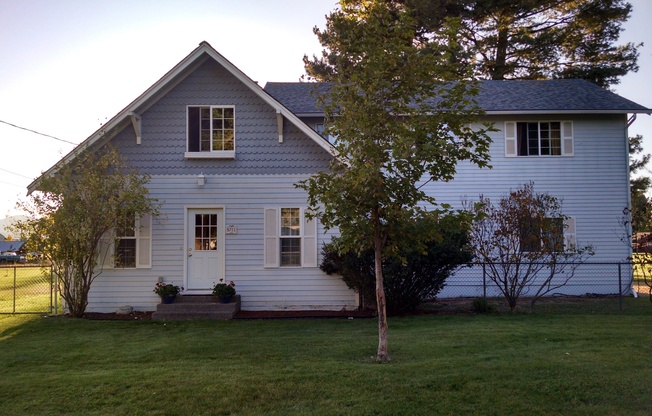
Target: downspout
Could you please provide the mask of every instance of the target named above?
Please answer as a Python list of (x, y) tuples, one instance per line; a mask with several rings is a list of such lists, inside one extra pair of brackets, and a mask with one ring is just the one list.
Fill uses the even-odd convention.
[[(629, 247), (629, 257), (633, 263), (634, 260), (632, 240), (633, 236), (632, 221), (631, 220), (632, 216), (631, 207), (631, 173), (629, 167), (629, 139), (628, 130), (631, 125), (636, 121), (637, 115), (635, 112), (627, 121), (625, 131), (625, 149), (627, 180), (627, 211), (630, 218), (626, 226), (625, 234), (630, 236), (627, 246)], [(630, 284), (631, 292), (636, 299), (638, 295), (634, 287), (634, 281), (633, 270), (630, 276)], [(623, 289), (619, 281), (619, 291), (622, 299)]]

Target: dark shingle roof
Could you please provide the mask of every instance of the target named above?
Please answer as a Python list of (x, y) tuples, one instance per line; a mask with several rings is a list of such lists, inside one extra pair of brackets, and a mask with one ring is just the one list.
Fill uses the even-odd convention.
[(0, 241), (0, 254), (1, 252), (12, 251), (20, 251), (25, 244), (27, 242), (23, 241)]
[[(528, 80), (480, 81), (477, 100), (481, 108), (490, 113), (648, 113), (652, 110), (631, 101), (587, 81), (574, 79), (558, 79), (544, 81)], [(268, 82), (264, 90), (297, 115), (322, 114), (316, 104), (316, 92), (326, 91), (329, 87), (329, 83), (282, 83)]]

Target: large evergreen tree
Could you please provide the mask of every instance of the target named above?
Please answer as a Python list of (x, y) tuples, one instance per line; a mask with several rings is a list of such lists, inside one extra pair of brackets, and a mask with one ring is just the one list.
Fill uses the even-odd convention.
[(637, 71), (638, 46), (632, 43), (617, 45), (622, 26), (630, 16), (632, 9), (630, 4), (622, 0), (401, 0), (420, 22), (420, 34), (425, 38), (433, 38), (447, 17), (459, 17), (462, 23), (459, 33), (460, 46), (455, 58), (473, 65), (476, 76), (493, 80), (518, 79), (582, 78), (604, 87), (619, 83), (619, 78), (631, 71)]
[(331, 82), (329, 90), (318, 96), (325, 113), (329, 133), (337, 137), (336, 147), (340, 157), (332, 163), (331, 170), (318, 173), (298, 186), (308, 190), (310, 206), (326, 228), (338, 228), (341, 234), (338, 245), (342, 251), (352, 250), (359, 253), (371, 248), (374, 253), (379, 336), (377, 361), (388, 361), (386, 306), (382, 270), (382, 260), (398, 252), (399, 246), (410, 245), (425, 247), (428, 236), (423, 232), (408, 232), (407, 224), (419, 218), (442, 214), (443, 208), (426, 210), (426, 206), (435, 207), (437, 202), (422, 190), (423, 181), (452, 180), (458, 160), (468, 160), (480, 166), (487, 166), (489, 139), (483, 129), (473, 130), (468, 126), (481, 114), (471, 99), (476, 89), (472, 83), (460, 82), (452, 84), (444, 82), (460, 69), (451, 64), (449, 46), (455, 47), (454, 29), (438, 32), (438, 36), (449, 39), (431, 53), (426, 51), (425, 44), (416, 39), (417, 22), (399, 4), (378, 0), (341, 0), (339, 8), (327, 16), (326, 29), (315, 31), (324, 49), (322, 57), (304, 58), (308, 75), (318, 80)]

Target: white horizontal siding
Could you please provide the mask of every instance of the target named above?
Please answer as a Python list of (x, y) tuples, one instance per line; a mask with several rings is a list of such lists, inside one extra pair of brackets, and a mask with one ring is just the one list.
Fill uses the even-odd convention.
[[(238, 226), (238, 235), (226, 235), (226, 279), (235, 281), (237, 290), (242, 296), (242, 309), (330, 309), (355, 308), (356, 296), (338, 277), (325, 275), (317, 268), (263, 268), (263, 208), (275, 206), (306, 206), (306, 194), (292, 185), (307, 176), (292, 175), (214, 175), (202, 169), (206, 179), (205, 187), (198, 186), (196, 177), (200, 172), (190, 175), (154, 175), (149, 186), (152, 195), (163, 203), (162, 216), (153, 222), (153, 269), (104, 271), (93, 285), (89, 300), (89, 310), (110, 311), (127, 304), (142, 310), (153, 310), (159, 299), (151, 290), (160, 275), (166, 281), (182, 285), (184, 280), (185, 207), (199, 205), (225, 208), (225, 224)], [(447, 183), (429, 183), (425, 188), (440, 201), (459, 207), (463, 198), (474, 200), (481, 194), (496, 199), (528, 181), (533, 181), (537, 192), (546, 192), (563, 200), (563, 213), (575, 218), (578, 244), (593, 244), (596, 254), (590, 261), (621, 261), (629, 256), (629, 248), (619, 240), (623, 234), (618, 222), (628, 201), (628, 162), (625, 117), (619, 114), (587, 117), (568, 116), (489, 118), (500, 131), (491, 133), (492, 169), (480, 169), (468, 163), (459, 163), (455, 180)], [(516, 121), (573, 120), (575, 156), (567, 157), (505, 157), (503, 127), (505, 120)], [(330, 239), (319, 226), (319, 244)]]
[(576, 218), (577, 244), (592, 244), (597, 254), (590, 261), (624, 261), (629, 255), (629, 248), (619, 240), (624, 232), (618, 223), (629, 200), (627, 143), (624, 116), (603, 115), (592, 117), (549, 116), (543, 117), (509, 117), (510, 121), (573, 120), (575, 154), (569, 157), (505, 157), (503, 127), (505, 118), (490, 118), (499, 131), (491, 133), (491, 169), (480, 169), (468, 163), (459, 164), (455, 179), (448, 183), (426, 184), (426, 189), (441, 203), (447, 203), (459, 208), (464, 197), (469, 200), (477, 200), (481, 193), (494, 200), (525, 183), (533, 180), (536, 192), (546, 192), (562, 200), (564, 214)]
[[(166, 281), (184, 286), (185, 232), (184, 215), (187, 206), (211, 206), (224, 208), (226, 225), (235, 225), (239, 233), (225, 236), (226, 280), (235, 280), (237, 292), (242, 295), (242, 308), (249, 310), (316, 309), (333, 310), (357, 308), (357, 295), (347, 287), (339, 277), (326, 275), (318, 268), (263, 268), (263, 208), (274, 206), (306, 206), (306, 192), (294, 188), (294, 184), (307, 176), (303, 175), (276, 175), (212, 176), (204, 171), (207, 183), (202, 187), (198, 186), (196, 175), (172, 176), (153, 176), (149, 186), (151, 196), (163, 203), (160, 217), (153, 222), (153, 249), (152, 270), (105, 270), (93, 285), (89, 300), (89, 311), (112, 311), (122, 305), (130, 305), (142, 310), (154, 310), (159, 300), (152, 290), (160, 275)], [(324, 241), (330, 241), (330, 234), (324, 234), (323, 227), (318, 226), (319, 248)]]

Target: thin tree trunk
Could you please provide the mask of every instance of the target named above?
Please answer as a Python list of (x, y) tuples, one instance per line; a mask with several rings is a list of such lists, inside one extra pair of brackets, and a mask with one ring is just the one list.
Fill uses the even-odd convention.
[(379, 338), (377, 355), (376, 360), (380, 363), (385, 363), (390, 361), (387, 338), (388, 328), (386, 312), (386, 301), (383, 281), (382, 260), (382, 248), (383, 242), (381, 238), (377, 235), (374, 240), (375, 267), (376, 285), (376, 294), (378, 317), (378, 332)]

